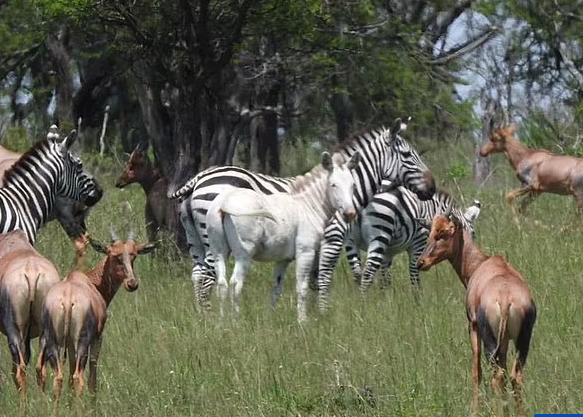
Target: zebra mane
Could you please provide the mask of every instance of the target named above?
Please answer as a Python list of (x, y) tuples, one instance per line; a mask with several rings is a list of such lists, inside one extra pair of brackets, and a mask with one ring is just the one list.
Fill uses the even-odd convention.
[[(16, 176), (20, 174), (25, 170), (24, 166), (27, 161), (33, 157), (39, 157), (43, 150), (48, 149), (53, 142), (47, 139), (43, 139), (34, 144), (32, 147), (22, 154), (22, 155), (9, 169), (5, 171), (4, 176), (4, 183), (7, 184)], [(40, 159), (42, 160), (42, 156)]]
[(349, 138), (341, 143), (337, 144), (333, 150), (334, 153), (338, 152), (342, 152), (355, 147), (359, 147), (360, 143), (363, 139), (369, 141), (374, 141), (378, 135), (386, 135), (390, 134), (390, 129), (387, 127), (382, 125), (372, 129), (364, 129), (354, 134)]
[[(313, 183), (321, 178), (327, 172), (320, 163), (310, 171), (302, 175), (298, 175), (290, 184), (291, 188), (291, 192), (296, 194), (302, 192), (307, 188)], [(346, 160), (342, 154), (336, 152), (332, 154), (332, 160), (334, 164), (338, 166), (346, 163)]]

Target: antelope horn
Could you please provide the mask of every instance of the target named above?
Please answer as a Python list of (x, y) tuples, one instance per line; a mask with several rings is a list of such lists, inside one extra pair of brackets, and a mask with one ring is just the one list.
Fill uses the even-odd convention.
[(110, 223), (110, 235), (112, 243), (115, 242), (119, 241), (119, 237), (117, 235), (114, 230), (113, 225), (114, 224)]
[(128, 201), (124, 201), (122, 204), (122, 211), (123, 211), (126, 218), (128, 218), (129, 226), (127, 241), (134, 241), (135, 239), (135, 234), (133, 228), (133, 223), (131, 220), (131, 206)]

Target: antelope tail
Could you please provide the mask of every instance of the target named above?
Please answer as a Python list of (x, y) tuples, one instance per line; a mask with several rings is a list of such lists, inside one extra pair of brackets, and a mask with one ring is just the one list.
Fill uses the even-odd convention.
[[(67, 347), (69, 344), (68, 342), (70, 335), (71, 319), (72, 311), (74, 304), (71, 302), (63, 302), (62, 305), (64, 315), (63, 326), (63, 340), (62, 344), (65, 358), (67, 354)], [(69, 352), (69, 354), (74, 354), (74, 352)]]
[(499, 304), (500, 310), (500, 319), (498, 331), (496, 348), (493, 353), (493, 356), (496, 357), (498, 356), (502, 340), (506, 333), (509, 314), (510, 306), (511, 308), (511, 302), (506, 304)]

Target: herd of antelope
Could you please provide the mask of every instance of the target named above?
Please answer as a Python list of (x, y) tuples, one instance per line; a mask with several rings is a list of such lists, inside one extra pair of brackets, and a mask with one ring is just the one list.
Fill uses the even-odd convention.
[[(79, 397), (85, 387), (84, 370), (89, 360), (89, 390), (94, 393), (97, 388), (97, 366), (108, 306), (119, 288), (135, 291), (139, 284), (133, 266), (136, 256), (154, 251), (160, 229), (171, 232), (181, 253), (189, 253), (197, 263), (206, 262), (207, 253), (194, 250), (207, 247), (214, 264), (206, 263), (205, 282), (216, 283), (222, 315), (225, 299), (229, 294), (234, 314), (240, 310), (239, 298), (252, 261), (275, 263), (272, 303), (279, 298), (287, 266), (295, 259), (298, 321), (304, 324), (307, 319), (305, 301), (309, 281), (324, 251), (321, 243), (330, 233), (331, 220), (356, 224), (348, 233), (356, 233), (368, 226), (366, 242), (359, 244), (376, 263), (370, 274), (368, 265), (362, 283), (367, 288), (378, 267), (388, 268), (394, 254), (409, 250), (412, 282), (418, 286), (417, 270), (426, 271), (446, 259), (451, 263), (465, 289), (465, 304), (470, 332), (474, 389), (471, 407), (473, 416), (478, 412), (479, 385), (482, 377), (480, 361), (482, 347), (493, 370), (492, 389), (501, 396), (505, 389), (509, 343), (513, 341), (517, 353), (510, 377), (518, 415), (524, 415), (521, 393), (524, 370), (537, 313), (533, 297), (524, 277), (501, 257), (486, 255), (473, 241), (473, 222), (479, 214), (479, 201), (465, 211), (456, 207), (448, 194), (436, 189), (432, 175), (409, 144), (398, 137), (404, 126), (400, 120), (391, 130), (379, 130), (333, 154), (324, 152), (318, 165), (304, 175), (281, 179), (236, 170), (253, 186), (236, 185), (226, 180), (223, 191), (214, 193), (197, 214), (203, 213), (208, 243), (198, 243), (184, 191), (168, 193), (168, 181), (150, 162), (141, 144), (132, 152), (115, 186), (122, 188), (134, 182), (140, 183), (146, 194), (145, 216), (149, 243), (137, 244), (132, 228), (126, 240), (119, 238), (111, 225), (109, 245), (95, 241), (86, 229), (84, 221), (90, 207), (100, 199), (102, 191), (94, 180), (91, 198), (60, 187), (44, 197), (52, 210), (56, 198), (71, 198), (80, 209), (68, 212), (77, 250), (76, 267), (62, 281), (55, 265), (34, 248), (34, 241), (20, 226), (4, 227), (0, 236), (0, 330), (7, 338), (12, 360), (12, 374), (23, 405), (26, 397), (26, 367), (31, 357), (31, 339), (40, 338), (36, 370), (38, 383), (44, 392), (47, 379), (47, 362), (54, 371), (52, 386), (55, 406), (59, 403), (64, 378), (63, 365), (67, 355), (69, 360), (69, 384)], [(520, 213), (542, 192), (574, 195), (579, 208), (583, 208), (583, 160), (528, 148), (514, 137), (515, 126), (494, 129), (489, 140), (480, 150), (482, 157), (498, 151), (505, 153), (523, 186), (505, 197), (510, 203), (517, 197), (527, 194), (520, 207)], [(34, 164), (25, 162), (33, 159), (37, 147), (23, 154), (15, 153), (0, 147), (0, 170), (5, 180), (0, 191), (13, 187), (14, 177), (31, 170), (34, 179)], [(391, 194), (386, 198), (366, 199), (361, 174), (367, 170), (377, 183), (377, 192)], [(66, 138), (59, 146), (59, 134), (52, 126), (45, 142), (75, 162)], [(87, 244), (105, 256), (92, 270), (83, 271), (83, 256)], [(191, 191), (205, 176), (203, 171), (185, 185)], [(227, 260), (232, 254), (235, 262), (231, 278), (227, 279)], [(393, 185), (381, 190), (380, 179), (391, 180)], [(377, 236), (383, 241), (374, 249), (368, 248)], [(384, 161), (381, 168), (373, 168), (373, 158)], [(217, 176), (221, 168), (210, 168), (209, 173)], [(381, 149), (375, 154), (366, 149), (370, 141), (371, 149)], [(358, 244), (353, 251), (358, 266)], [(360, 284), (359, 265), (354, 274)], [(395, 153), (389, 159), (382, 152)], [(194, 279), (195, 287), (205, 283)]]

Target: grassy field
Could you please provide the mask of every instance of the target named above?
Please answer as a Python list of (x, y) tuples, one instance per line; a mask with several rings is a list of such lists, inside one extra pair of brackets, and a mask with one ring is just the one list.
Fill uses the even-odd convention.
[[(220, 319), (215, 309), (205, 317), (194, 312), (189, 259), (173, 260), (166, 254), (138, 257), (135, 267), (141, 283), (139, 290), (131, 295), (121, 289), (111, 306), (100, 363), (97, 405), (93, 406), (87, 396), (79, 404), (67, 394), (59, 415), (124, 416), (390, 416), (467, 416), (471, 394), (471, 353), (463, 301), (463, 289), (449, 264), (442, 264), (422, 275), (423, 292), (420, 305), (415, 305), (409, 284), (406, 254), (396, 258), (393, 287), (382, 292), (376, 285), (364, 300), (353, 286), (344, 257), (335, 271), (330, 312), (321, 316), (312, 302), (308, 326), (297, 326), (293, 274), (289, 272), (283, 297), (274, 311), (269, 306), (271, 284), (270, 265), (255, 265), (243, 291), (242, 314), (239, 320)], [(579, 224), (564, 231), (559, 230), (577, 220), (573, 200), (547, 194), (534, 203), (529, 217), (518, 228), (504, 203), (503, 194), (518, 185), (502, 157), (498, 157), (492, 186), (478, 189), (459, 173), (470, 168), (455, 146), (448, 149), (428, 152), (425, 157), (435, 172), (440, 185), (454, 194), (460, 203), (469, 204), (476, 197), (483, 202), (482, 216), (477, 222), (477, 240), (486, 252), (502, 254), (527, 277), (535, 297), (539, 314), (526, 370), (524, 395), (528, 413), (583, 412), (583, 357), (581, 350), (583, 309), (580, 300), (583, 289), (581, 239), (583, 231)], [(143, 194), (137, 185), (120, 192), (111, 186), (117, 173), (101, 170), (97, 176), (108, 189), (104, 198), (90, 215), (89, 225), (92, 235), (107, 240), (109, 221), (125, 231), (119, 203), (126, 198), (133, 204), (137, 226), (143, 224)], [(38, 249), (55, 262), (64, 275), (72, 266), (72, 246), (57, 224), (49, 224), (39, 235)], [(0, 416), (18, 415), (17, 394), (10, 378), (10, 358), (4, 337), (0, 343), (1, 363)], [(29, 369), (27, 415), (42, 415), (44, 400), (33, 379), (38, 340), (34, 340), (32, 365)], [(481, 416), (496, 415), (486, 386)], [(90, 266), (99, 258), (90, 251)], [(138, 226), (138, 236), (143, 240), (146, 232)], [(485, 380), (490, 381), (484, 360)]]

